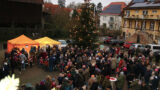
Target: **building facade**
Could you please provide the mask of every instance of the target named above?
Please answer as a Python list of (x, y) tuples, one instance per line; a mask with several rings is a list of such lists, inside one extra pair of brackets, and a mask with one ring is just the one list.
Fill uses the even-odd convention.
[(158, 42), (160, 39), (160, 2), (157, 2), (153, 0), (154, 1), (143, 1), (143, 0), (140, 2), (133, 2), (134, 0), (124, 9), (124, 12), (122, 22), (122, 29), (123, 35), (126, 39), (131, 37), (132, 36), (136, 33), (138, 34), (139, 33), (147, 34), (153, 41), (154, 42), (158, 43)]
[(106, 28), (110, 30), (120, 30), (121, 24), (121, 19), (122, 21), (121, 17), (121, 13), (124, 7), (126, 7), (126, 4), (123, 2), (113, 2), (111, 3), (103, 9), (102, 13), (100, 15), (100, 26)]
[(43, 0), (0, 0), (0, 27), (40, 27), (41, 25), (42, 12), (42, 8)]
[(40, 32), (42, 24), (42, 10), (43, 0), (0, 0), (0, 32), (0, 44), (2, 40), (3, 41), (6, 41), (13, 38), (18, 36), (22, 34), (24, 34), (28, 36), (35, 36), (35, 32), (37, 37), (37, 33)]

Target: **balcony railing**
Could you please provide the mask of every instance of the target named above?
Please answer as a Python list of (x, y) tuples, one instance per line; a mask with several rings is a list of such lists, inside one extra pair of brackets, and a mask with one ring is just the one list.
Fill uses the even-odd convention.
[(124, 16), (124, 18), (129, 19), (156, 19), (160, 20), (160, 15), (155, 16), (153, 15), (133, 15), (131, 16)]

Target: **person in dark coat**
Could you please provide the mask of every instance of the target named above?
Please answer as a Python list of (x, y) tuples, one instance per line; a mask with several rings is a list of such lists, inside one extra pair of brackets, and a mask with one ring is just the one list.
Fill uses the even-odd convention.
[(144, 76), (146, 85), (149, 85), (149, 82), (152, 72), (150, 69), (150, 67), (147, 67), (147, 71), (146, 71)]
[(75, 83), (75, 87), (77, 87), (79, 89), (84, 85), (85, 81), (85, 79), (81, 71), (81, 70), (78, 71), (80, 72), (76, 74)]
[(16, 63), (14, 59), (12, 58), (14, 57), (10, 57), (11, 70), (11, 73), (14, 74), (15, 65)]
[(3, 77), (4, 79), (4, 75), (2, 67), (0, 65), (0, 81)]
[(3, 68), (4, 76), (8, 76), (9, 74), (9, 65), (5, 62), (3, 66)]
[(160, 56), (160, 55), (157, 51), (155, 54), (155, 58), (156, 64), (157, 66), (159, 64)]
[(55, 59), (56, 59), (54, 55), (52, 56), (50, 56), (49, 61), (49, 71), (52, 72), (53, 70), (53, 66)]
[(90, 90), (98, 90), (98, 83), (97, 82), (93, 82), (92, 86), (91, 86)]
[(154, 76), (152, 81), (150, 82), (152, 83), (151, 90), (158, 90), (159, 83), (160, 77), (159, 78), (158, 73), (156, 73), (155, 76)]
[(60, 86), (61, 85), (64, 78), (64, 77), (62, 73), (61, 72), (58, 78), (58, 82)]

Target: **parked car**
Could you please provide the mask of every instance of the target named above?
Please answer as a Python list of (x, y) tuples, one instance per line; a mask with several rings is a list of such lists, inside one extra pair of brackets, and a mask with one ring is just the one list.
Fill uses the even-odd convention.
[(130, 48), (137, 48), (135, 49), (142, 47), (144, 45), (140, 44), (132, 44)]
[(132, 42), (125, 42), (123, 46), (125, 48), (129, 49), (132, 44), (135, 44)]
[(141, 53), (142, 52), (145, 50), (145, 47), (146, 49), (145, 45), (139, 44), (132, 44), (130, 47), (130, 49), (134, 49), (132, 48), (139, 49)]
[(61, 42), (60, 48), (61, 47), (62, 48), (67, 46), (69, 44), (65, 41), (67, 40), (57, 40), (60, 42)]
[(105, 44), (109, 44), (112, 38), (113, 37), (106, 37), (106, 39), (104, 41)]
[(159, 52), (160, 50), (160, 45), (153, 44), (150, 44), (146, 45), (146, 48), (148, 48), (155, 53), (155, 52)]
[(73, 40), (69, 39), (65, 42), (67, 42), (67, 44), (73, 44)]
[(113, 39), (111, 39), (109, 43), (111, 45), (118, 45), (119, 44), (119, 40)]
[(119, 40), (118, 43), (120, 46), (123, 46), (125, 42), (121, 40)]

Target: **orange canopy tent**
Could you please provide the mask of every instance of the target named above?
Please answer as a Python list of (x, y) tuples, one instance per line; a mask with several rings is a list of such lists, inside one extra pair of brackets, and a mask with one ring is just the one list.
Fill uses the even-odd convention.
[(22, 35), (18, 37), (11, 40), (8, 40), (7, 45), (7, 51), (10, 52), (11, 52), (13, 48), (19, 48), (20, 50), (24, 48), (28, 53), (29, 53), (29, 52), (31, 48), (31, 46), (35, 46), (38, 47), (39, 43), (35, 41), (24, 35)]

